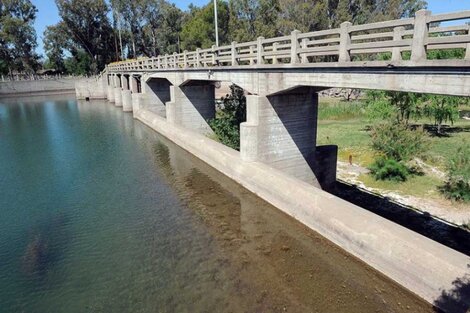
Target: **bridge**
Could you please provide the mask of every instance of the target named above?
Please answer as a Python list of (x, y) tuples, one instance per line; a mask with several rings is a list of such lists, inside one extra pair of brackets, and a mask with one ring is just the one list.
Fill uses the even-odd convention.
[[(243, 43), (234, 42), (230, 45), (138, 60), (130, 60), (109, 65), (103, 74), (108, 100), (128, 111), (146, 108), (166, 118), (168, 122), (206, 134), (213, 132), (206, 121), (215, 117), (215, 99), (214, 86), (216, 82), (230, 82), (243, 88), (247, 93), (247, 121), (241, 125), (241, 158), (246, 161), (260, 161), (317, 186), (329, 187), (336, 179), (336, 150), (332, 147), (316, 147), (316, 135), (318, 92), (332, 87), (387, 90), (470, 96), (470, 25), (440, 26), (442, 22), (470, 19), (470, 11), (433, 15), (428, 10), (421, 10), (412, 18), (361, 25), (353, 25), (348, 22), (342, 23), (340, 28), (304, 33), (293, 31), (290, 35), (267, 39), (260, 37), (255, 41)], [(427, 51), (461, 49), (466, 52), (463, 59), (438, 60), (427, 60)]]
[[(345, 202), (312, 186), (329, 190), (336, 181), (337, 146), (317, 146), (316, 141), (318, 102), (318, 92), (333, 87), (415, 92), (449, 95), (470, 96), (470, 26), (464, 22), (470, 18), (470, 11), (433, 15), (430, 11), (420, 10), (411, 18), (361, 25), (342, 23), (340, 28), (304, 33), (294, 30), (290, 35), (273, 38), (258, 37), (256, 41), (241, 43), (234, 42), (230, 45), (135, 60), (129, 60), (108, 65), (98, 78), (78, 84), (76, 90), (78, 99), (107, 99), (168, 138), (272, 204), (289, 214), (432, 303), (440, 296), (443, 290), (452, 290), (454, 279), (465, 277), (468, 258)], [(244, 89), (247, 95), (247, 121), (241, 124), (239, 153), (208, 138), (212, 133), (207, 121), (215, 117), (215, 87), (220, 82), (234, 83)], [(463, 56), (459, 59), (427, 59), (429, 51), (444, 51), (456, 48)], [(451, 26), (442, 25), (448, 21), (454, 21)], [(434, 272), (428, 268), (438, 268), (442, 271)], [(470, 299), (464, 298), (464, 302), (470, 306)]]

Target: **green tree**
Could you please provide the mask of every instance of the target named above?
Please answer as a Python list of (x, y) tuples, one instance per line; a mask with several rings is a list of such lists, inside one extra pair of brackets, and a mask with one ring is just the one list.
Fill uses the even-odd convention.
[(442, 123), (449, 121), (453, 124), (454, 120), (458, 117), (458, 107), (462, 101), (462, 97), (447, 96), (435, 95), (431, 95), (429, 99), (425, 104), (423, 112), (428, 117), (434, 120), (435, 125), (437, 125), (437, 134), (440, 135), (442, 134)]
[(3, 74), (14, 71), (25, 72), (33, 72), (39, 67), (38, 56), (34, 51), (37, 46), (36, 35), (33, 25), (36, 16), (37, 10), (30, 0), (1, 0), (0, 4), (0, 70)]
[(278, 36), (280, 33), (278, 29), (278, 22), (280, 9), (279, 0), (230, 0), (229, 3), (230, 16), (229, 27), (229, 32), (232, 40), (239, 42), (254, 40), (259, 36), (267, 38)]
[(353, 21), (353, 17), (351, 13), (350, 0), (339, 0), (338, 5), (336, 10), (335, 21), (335, 25), (338, 26), (342, 23), (347, 21), (351, 22)]
[[(288, 34), (294, 30), (299, 30), (303, 32), (307, 32), (327, 29), (329, 26), (327, 12), (327, 6), (325, 2), (320, 0), (308, 1), (286, 0), (280, 0), (279, 3), (280, 10), (279, 11), (279, 17), (277, 20), (277, 27), (280, 34)], [(313, 15), (316, 18), (312, 18)]]
[[(181, 38), (181, 45), (182, 49), (190, 51), (199, 48), (208, 48), (215, 44), (215, 36), (214, 9), (213, 2), (211, 2), (203, 8), (195, 8), (193, 7), (187, 20), (182, 27)], [(228, 35), (229, 15), (228, 6), (226, 2), (219, 0), (217, 1), (218, 8), (218, 32), (220, 45), (229, 44)]]
[(397, 112), (396, 119), (397, 117), (397, 122), (406, 125), (409, 123), (409, 119), (413, 116), (420, 116), (420, 109), (419, 105), (423, 99), (421, 95), (413, 93), (405, 92), (394, 92), (390, 91), (385, 93), (386, 94), (390, 102), (395, 108)]
[(113, 53), (115, 46), (115, 42), (113, 36), (113, 31), (108, 18), (109, 8), (107, 4), (104, 0), (56, 0), (60, 16), (64, 24), (64, 29), (74, 44), (88, 54), (88, 58), (91, 62), (90, 68), (90, 72), (95, 74), (104, 68), (105, 65), (113, 60)]

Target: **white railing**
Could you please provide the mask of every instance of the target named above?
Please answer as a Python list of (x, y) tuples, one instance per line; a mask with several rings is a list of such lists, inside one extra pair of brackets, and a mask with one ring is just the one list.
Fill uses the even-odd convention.
[(411, 62), (418, 62), (426, 60), (426, 52), (430, 50), (465, 49), (464, 59), (470, 61), (470, 26), (464, 23), (456, 26), (440, 26), (441, 22), (470, 19), (470, 10), (461, 12), (431, 15), (431, 11), (421, 10), (412, 18), (403, 19), (360, 25), (353, 25), (349, 22), (342, 23), (340, 28), (306, 33), (295, 30), (290, 35), (267, 39), (260, 37), (255, 41), (240, 43), (234, 42), (230, 45), (218, 47), (214, 46), (209, 49), (199, 49), (195, 51), (163, 55), (146, 59), (130, 60), (111, 64), (106, 68), (112, 72), (160, 69), (176, 69), (233, 66), (292, 64), (308, 64), (320, 62), (333, 62), (344, 63), (364, 60), (364, 56), (372, 55), (376, 58), (378, 54), (389, 53), (390, 60), (396, 62), (402, 61), (402, 52), (409, 52)]

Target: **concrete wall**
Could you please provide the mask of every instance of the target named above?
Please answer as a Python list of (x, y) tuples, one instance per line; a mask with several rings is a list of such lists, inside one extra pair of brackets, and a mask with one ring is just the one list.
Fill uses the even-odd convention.
[(206, 135), (210, 135), (214, 133), (208, 124), (208, 120), (215, 118), (215, 94), (214, 85), (210, 82), (199, 85), (170, 86), (171, 96), (171, 101), (166, 103), (167, 115), (166, 115), (168, 122), (185, 127)]
[[(458, 288), (458, 279), (470, 284), (470, 268), (470, 258), (438, 243), (312, 186), (263, 163), (242, 161), (240, 153), (197, 133), (168, 122), (163, 118), (149, 110), (141, 109), (134, 113), (136, 118), (221, 172), (239, 183), (249, 190), (324, 236), (339, 246), (429, 302), (433, 303), (442, 296), (443, 292), (451, 293)], [(470, 306), (470, 295), (463, 295), (459, 300), (463, 305)]]
[(101, 76), (103, 77), (98, 78), (94, 78), (84, 79), (77, 81), (75, 85), (76, 95), (77, 99), (81, 99), (82, 100), (87, 98), (92, 99), (103, 99), (107, 98), (108, 91), (107, 84), (106, 75)]
[(39, 95), (47, 94), (74, 93), (75, 91), (75, 84), (81, 79), (77, 78), (65, 78), (61, 79), (42, 80), (32, 81), (18, 81), (0, 82), (0, 97), (12, 96)]

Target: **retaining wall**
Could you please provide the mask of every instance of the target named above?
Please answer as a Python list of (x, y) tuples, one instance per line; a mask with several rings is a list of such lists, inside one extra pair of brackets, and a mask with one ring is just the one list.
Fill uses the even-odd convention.
[(64, 78), (60, 79), (41, 80), (21, 81), (16, 81), (0, 82), (0, 96), (6, 97), (7, 96), (14, 96), (37, 95), (50, 94), (71, 93), (75, 93), (75, 83), (80, 79), (74, 78)]
[[(455, 305), (470, 308), (470, 294), (465, 294), (465, 288), (470, 285), (470, 257), (451, 249), (412, 231), (301, 181), (279, 171), (262, 163), (242, 161), (238, 152), (197, 133), (169, 123), (163, 118), (148, 110), (142, 109), (133, 113), (136, 118), (221, 172), (233, 179), (260, 197), (301, 222), (339, 246), (429, 302), (449, 312), (455, 312)], [(446, 301), (448, 295), (458, 297), (455, 301)]]

